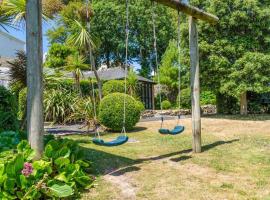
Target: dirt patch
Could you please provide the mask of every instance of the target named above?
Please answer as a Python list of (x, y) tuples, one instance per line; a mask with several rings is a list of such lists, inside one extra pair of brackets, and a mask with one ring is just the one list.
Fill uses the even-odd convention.
[(105, 180), (109, 182), (119, 189), (121, 192), (121, 194), (122, 198), (120, 199), (124, 199), (135, 200), (136, 198), (136, 187), (133, 186), (130, 182), (130, 180), (128, 176), (122, 175), (117, 175), (119, 176), (112, 175), (113, 173), (109, 174), (108, 174), (103, 177), (104, 179)]

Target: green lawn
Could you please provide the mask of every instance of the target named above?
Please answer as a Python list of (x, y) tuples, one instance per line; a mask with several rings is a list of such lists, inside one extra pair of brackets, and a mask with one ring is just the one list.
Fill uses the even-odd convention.
[[(109, 199), (183, 199), (261, 199), (266, 200), (270, 199), (270, 120), (264, 119), (257, 121), (249, 120), (213, 119), (205, 118), (203, 121), (203, 153), (199, 154), (192, 154), (191, 149), (191, 138), (190, 119), (183, 120), (183, 124), (188, 128), (183, 135), (175, 136), (162, 136), (157, 133), (158, 122), (139, 123), (136, 131), (128, 134), (133, 142), (120, 146), (111, 148), (92, 145), (90, 136), (70, 136), (68, 137), (79, 141), (86, 152), (87, 158), (93, 161), (93, 172), (97, 177), (96, 186), (88, 192), (83, 195), (84, 199), (98, 199), (102, 200)], [(115, 137), (114, 133), (104, 137), (107, 139)], [(168, 126), (172, 126), (174, 122), (169, 122)]]

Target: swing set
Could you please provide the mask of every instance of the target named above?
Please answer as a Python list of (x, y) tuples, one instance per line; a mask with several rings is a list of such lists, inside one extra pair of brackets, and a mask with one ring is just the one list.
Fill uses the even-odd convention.
[[(177, 39), (178, 59), (178, 86), (179, 98), (181, 94), (181, 64), (180, 55), (181, 51), (180, 46), (180, 11), (190, 16), (189, 21), (190, 54), (191, 72), (192, 110), (192, 122), (193, 144), (193, 152), (197, 153), (201, 152), (201, 127), (200, 104), (199, 93), (200, 95), (199, 76), (199, 51), (198, 44), (197, 19), (200, 19), (207, 22), (211, 24), (216, 24), (219, 19), (215, 16), (190, 5), (186, 1), (182, 0), (152, 0), (152, 20), (153, 26), (154, 46), (155, 62), (157, 69), (159, 89), (160, 94), (160, 73), (158, 59), (157, 47), (156, 26), (155, 21), (154, 2), (159, 3), (172, 8), (178, 11), (178, 18), (177, 31), (178, 35)], [(126, 131), (125, 125), (126, 119), (126, 97), (124, 97), (123, 102), (123, 125), (121, 133), (118, 137), (113, 140), (109, 141), (104, 141), (101, 137), (99, 131), (99, 127), (96, 125), (95, 138), (93, 139), (93, 143), (98, 145), (105, 146), (116, 146), (124, 144), (128, 141), (128, 137)], [(127, 94), (127, 79), (128, 57), (129, 28), (129, 0), (126, 0), (126, 18), (125, 41), (125, 66), (124, 64), (125, 74), (124, 80), (125, 88), (125, 94)], [(180, 97), (178, 103), (179, 113), (178, 117), (177, 124), (172, 130), (165, 128), (163, 128), (164, 118), (162, 115), (161, 120), (161, 125), (159, 130), (158, 130), (160, 134), (167, 135), (176, 135), (180, 134), (185, 130), (184, 126), (179, 125), (180, 117)], [(97, 118), (95, 98), (93, 82), (91, 80), (92, 86), (94, 106), (94, 122)], [(90, 53), (91, 67), (94, 64), (91, 46), (89, 46)], [(159, 99), (161, 107), (161, 113), (163, 109), (161, 103), (162, 101), (161, 94)], [(90, 24), (88, 21), (88, 27), (90, 32)]]

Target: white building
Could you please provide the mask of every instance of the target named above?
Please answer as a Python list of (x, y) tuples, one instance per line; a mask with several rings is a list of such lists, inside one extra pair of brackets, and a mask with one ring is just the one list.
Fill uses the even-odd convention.
[(5, 85), (3, 86), (8, 87), (9, 81), (9, 66), (7, 62), (15, 58), (16, 56), (16, 52), (19, 50), (24, 50), (25, 48), (25, 42), (21, 40), (20, 40), (4, 31), (0, 30), (0, 85)]

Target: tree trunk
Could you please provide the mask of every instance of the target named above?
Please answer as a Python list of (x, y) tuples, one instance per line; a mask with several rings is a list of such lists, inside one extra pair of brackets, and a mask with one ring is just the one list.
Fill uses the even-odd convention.
[(26, 17), (26, 41), (27, 63), (27, 84), (28, 88), (27, 93), (27, 123), (28, 139), (31, 146), (36, 152), (36, 159), (40, 158), (43, 151), (43, 135), (44, 131), (43, 110), (43, 69), (42, 65), (43, 61), (42, 40), (42, 7), (41, 0), (27, 0)]
[(246, 115), (248, 114), (247, 105), (247, 92), (243, 92), (240, 97), (240, 114), (242, 115)]
[(91, 47), (89, 48), (90, 54), (90, 59), (91, 57), (90, 61), (92, 66), (92, 68), (94, 72), (94, 74), (96, 78), (98, 85), (99, 100), (101, 101), (102, 97), (102, 83), (99, 77), (98, 73), (96, 69), (95, 60), (94, 60), (92, 48)]
[(195, 18), (191, 17), (189, 19), (189, 32), (190, 48), (190, 52), (191, 74), (191, 88), (192, 110), (192, 122), (193, 144), (193, 152), (196, 153), (200, 153), (201, 151), (201, 121), (200, 100), (200, 93), (199, 72), (199, 52), (198, 41), (198, 37), (197, 26), (196, 28), (197, 21)]
[(106, 62), (107, 68), (110, 68), (110, 52), (108, 52), (110, 51), (106, 52)]

